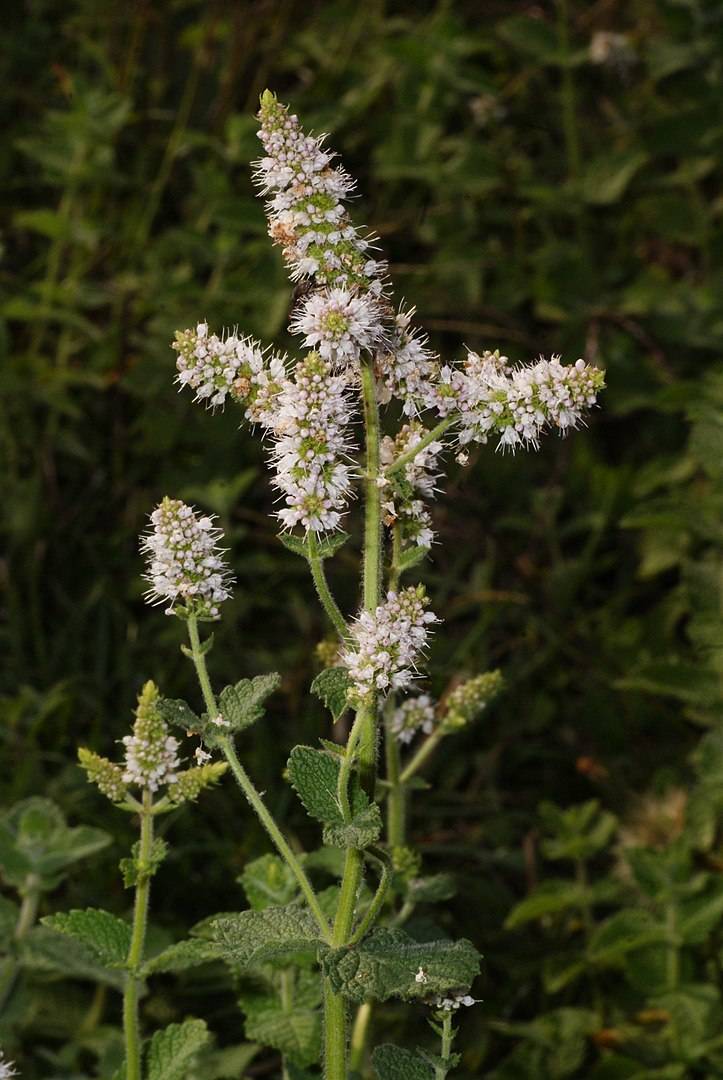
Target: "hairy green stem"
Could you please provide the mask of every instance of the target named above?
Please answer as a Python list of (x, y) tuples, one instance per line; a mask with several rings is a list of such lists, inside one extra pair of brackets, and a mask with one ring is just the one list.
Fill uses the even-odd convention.
[(386, 858), (380, 858), (367, 851), (367, 856), (380, 866), (380, 879), (378, 888), (364, 916), (346, 944), (353, 945), (360, 941), (375, 923), (384, 903), (390, 882), (391, 876), (389, 864)]
[[(327, 942), (331, 942), (332, 932), (311, 884), (298, 858), (289, 845), (253, 783), (238, 759), (232, 739), (227, 735), (219, 738), (219, 745), (241, 790), (262, 824), (277, 850), (292, 871), (308, 905), (318, 924), (323, 937)], [(204, 655), (201, 647), (196, 616), (189, 616), (188, 629), (191, 646), (191, 653), (208, 713), (213, 718), (219, 711), (210, 681)]]
[[(380, 426), (374, 372), (370, 361), (362, 364), (362, 387), (366, 444), (364, 545), (363, 558), (363, 605), (366, 611), (375, 611), (381, 600), (382, 542), (380, 471)], [(343, 998), (334, 992), (327, 979), (324, 988), (324, 1080), (348, 1080), (347, 1061), (347, 1010)], [(363, 853), (350, 847), (346, 853), (340, 895), (333, 929), (333, 943), (337, 948), (348, 944), (352, 936), (354, 919), (363, 866)], [(377, 703), (373, 701), (360, 707), (353, 727), (358, 730), (356, 747), (360, 781), (364, 789), (373, 799), (374, 793), (376, 765)]]
[(150, 872), (153, 832), (152, 795), (146, 788), (143, 793), (143, 804), (140, 817), (141, 828), (131, 941), (127, 959), (127, 969), (123, 998), (123, 1022), (126, 1063), (126, 1080), (141, 1080), (141, 1041), (139, 1031), (138, 1002), (141, 983), (139, 972), (143, 959), (147, 922), (150, 890)]
[(318, 542), (314, 534), (310, 532), (307, 539), (307, 558), (316, 590), (322, 605), (329, 619), (339, 635), (342, 642), (348, 641), (349, 633), (346, 622), (330, 590), (323, 565), (324, 561), (319, 555)]
[(449, 1070), (445, 1063), (449, 1060), (451, 1053), (453, 1038), (453, 1022), (451, 1010), (446, 1010), (443, 1017), (442, 1026), (441, 1055), (442, 1063), (435, 1066), (435, 1080), (446, 1080)]
[(445, 736), (437, 729), (428, 736), (421, 745), (410, 761), (401, 772), (400, 781), (402, 785), (406, 784), (419, 770), (426, 762), (435, 750)]
[[(22, 888), (22, 900), (13, 936), (14, 942), (18, 943), (22, 941), (34, 924), (37, 917), (41, 893), (39, 888), (40, 879), (33, 873), (27, 875)], [(0, 1013), (1, 1015), (13, 993), (20, 969), (17, 959), (13, 956), (8, 956), (3, 965), (2, 973), (0, 977)]]
[(385, 469), (384, 474), (387, 478), (415, 459), (417, 455), (431, 443), (439, 439), (454, 423), (457, 418), (454, 414), (444, 419), (409, 449), (402, 454)]

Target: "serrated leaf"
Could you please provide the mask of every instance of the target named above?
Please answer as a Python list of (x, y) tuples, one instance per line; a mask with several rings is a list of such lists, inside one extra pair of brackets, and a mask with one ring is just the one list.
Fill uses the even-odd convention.
[(141, 880), (147, 880), (154, 875), (168, 853), (168, 845), (161, 837), (156, 837), (153, 841), (149, 858), (145, 865), (140, 864), (140, 842), (133, 843), (132, 856), (121, 860), (119, 866), (123, 879), (125, 888), (136, 886)]
[(456, 884), (453, 875), (446, 873), (441, 873), (423, 878), (414, 878), (409, 881), (407, 887), (407, 899), (414, 903), (435, 903), (452, 898), (456, 893)]
[(283, 906), (289, 904), (296, 895), (298, 888), (295, 877), (286, 863), (280, 857), (270, 854), (266, 854), (248, 863), (238, 880), (242, 885), (250, 907), (256, 910), (262, 910), (270, 906)]
[(236, 914), (219, 916), (204, 923), (204, 937), (216, 944), (223, 958), (242, 967), (250, 967), (264, 962), (280, 955), (297, 952), (314, 945), (318, 938), (318, 926), (312, 914), (296, 903), (281, 907), (269, 907), (260, 911), (246, 911)]
[(21, 886), (29, 873), (40, 877), (40, 887), (44, 892), (56, 888), (68, 866), (105, 848), (111, 841), (111, 837), (101, 830), (87, 826), (69, 827), (60, 809), (51, 800), (40, 797), (33, 797), (16, 804), (0, 818), (0, 867), (4, 877), (10, 884)]
[(281, 682), (279, 673), (272, 672), (249, 679), (243, 679), (233, 686), (225, 687), (219, 696), (219, 703), (223, 717), (231, 731), (240, 732), (251, 726), (264, 715), (263, 701), (277, 689)]
[(291, 752), (288, 762), (288, 772), (290, 781), (305, 808), (311, 817), (324, 824), (337, 825), (344, 825), (344, 819), (338, 799), (337, 792), (340, 764), (338, 760), (327, 753), (307, 746), (295, 746)]
[(21, 962), (24, 968), (44, 974), (57, 975), (59, 978), (85, 980), (109, 986), (117, 990), (122, 990), (125, 982), (125, 973), (117, 968), (112, 969), (105, 966), (99, 961), (95, 952), (78, 940), (61, 934), (44, 926), (35, 926), (24, 938), (21, 945)]
[(143, 974), (162, 973), (174, 972), (184, 970), (220, 959), (220, 950), (213, 942), (202, 939), (191, 939), (174, 943), (155, 956), (150, 958), (143, 966)]
[(131, 940), (131, 926), (123, 920), (101, 909), (88, 908), (83, 910), (77, 909), (44, 917), (41, 921), (44, 925), (58, 932), (74, 938), (91, 950), (101, 963), (108, 967), (121, 967), (125, 966)]
[(467, 991), (479, 971), (480, 955), (471, 943), (464, 939), (452, 942), (443, 940), (419, 943), (403, 931), (380, 928), (375, 930), (357, 946), (327, 951), (322, 956), (322, 966), (335, 991), (358, 1003), (368, 1000), (384, 1001), (391, 997), (399, 997), (405, 1000), (422, 999), (443, 995), (451, 991)]
[(199, 732), (201, 724), (200, 719), (185, 701), (178, 699), (168, 699), (160, 697), (155, 705), (166, 723), (190, 732)]
[(276, 999), (266, 995), (247, 995), (241, 999), (241, 1005), (246, 1015), (245, 1030), (246, 1037), (280, 1051), (283, 1055), (302, 1068), (319, 1061), (321, 1050), (321, 1015), (319, 1010), (295, 1005), (284, 1009)]
[(209, 1041), (209, 1033), (204, 1020), (188, 1020), (181, 1024), (172, 1024), (152, 1036), (146, 1054), (146, 1072), (147, 1080), (187, 1080), (188, 1069), (193, 1063), (197, 1053)]
[(425, 546), (415, 545), (404, 550), (401, 554), (398, 563), (398, 568), (401, 573), (405, 572), (422, 562), (430, 554), (430, 548)]
[(327, 707), (331, 712), (334, 722), (337, 722), (348, 708), (348, 692), (350, 685), (349, 675), (346, 668), (340, 667), (331, 667), (325, 669), (316, 676), (311, 685), (311, 690)]
[(414, 1052), (388, 1044), (383, 1044), (374, 1050), (372, 1057), (372, 1064), (378, 1080), (434, 1080), (435, 1073), (433, 1068)]
[[(347, 532), (337, 532), (318, 541), (316, 555), (322, 559), (330, 558), (351, 538)], [(308, 539), (298, 537), (292, 534), (281, 533), (278, 538), (286, 548), (296, 554), (308, 559), (309, 557)]]
[(347, 823), (325, 825), (322, 834), (324, 843), (330, 846), (345, 848), (363, 849), (375, 843), (379, 838), (383, 827), (380, 809), (377, 804), (373, 803), (353, 815), (351, 821)]

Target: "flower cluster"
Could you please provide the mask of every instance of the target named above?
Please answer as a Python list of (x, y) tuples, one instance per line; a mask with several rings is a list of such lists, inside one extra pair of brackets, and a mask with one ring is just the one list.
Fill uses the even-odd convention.
[(433, 390), (440, 368), (438, 356), (426, 347), (426, 336), (410, 325), (415, 309), (401, 309), (396, 316), (387, 348), (378, 351), (375, 361), (384, 398), (388, 401), (393, 397), (402, 401), (404, 414), (412, 416), (436, 403)]
[(127, 784), (135, 784), (154, 792), (162, 785), (173, 783), (177, 777), (177, 769), (180, 764), (177, 752), (179, 743), (169, 732), (165, 721), (158, 707), (159, 693), (154, 683), (149, 681), (144, 686), (139, 696), (132, 735), (125, 736), (122, 740), (125, 747), (125, 768), (122, 779)]
[(141, 539), (141, 550), (148, 556), (149, 568), (146, 578), (151, 586), (146, 595), (151, 602), (169, 603), (165, 613), (185, 616), (192, 614), (203, 619), (216, 619), (219, 615), (219, 604), (231, 596), (230, 585), (233, 581), (217, 543), (221, 535), (220, 531), (214, 528), (212, 517), (197, 516), (192, 508), (180, 501), (166, 497), (151, 515), (152, 531)]
[(270, 91), (265, 91), (261, 98), (259, 135), (266, 155), (256, 163), (256, 179), (263, 193), (272, 196), (268, 199), (269, 235), (282, 249), (293, 280), (313, 277), (319, 285), (381, 294), (384, 265), (370, 255), (373, 238), (364, 236), (353, 226), (343, 202), (353, 190), (353, 182), (343, 169), (331, 166), (333, 154), (323, 148), (323, 139), (307, 135), (301, 130), (297, 116), (289, 113)]
[(210, 333), (207, 323), (199, 323), (196, 328), (178, 332), (172, 347), (178, 352), (177, 365), (177, 380), (181, 386), (187, 386), (196, 391), (195, 401), (204, 401), (211, 407), (223, 406), (228, 396), (243, 405), (248, 419), (268, 426), (273, 413), (274, 402), (286, 378), (284, 357), (266, 352), (254, 339), (228, 334), (223, 337)]
[[(390, 477), (385, 487), (382, 505), (387, 526), (400, 524), (402, 541), (429, 548), (434, 538), (431, 523), (431, 517), (424, 500), (433, 497), (436, 482), (439, 477), (438, 459), (443, 446), (439, 441), (433, 441), (423, 448), (401, 470)], [(419, 421), (412, 421), (401, 428), (395, 438), (385, 437), (381, 445), (381, 460), (384, 466), (391, 465), (398, 457), (412, 449), (427, 435), (427, 431)]]
[(384, 310), (380, 302), (372, 294), (354, 293), (342, 288), (311, 292), (296, 310), (289, 327), (292, 333), (303, 335), (305, 345), (315, 349), (323, 357), (339, 366), (352, 366), (357, 363), (362, 352), (370, 352), (381, 346), (385, 333), (383, 320)]
[[(114, 803), (121, 804), (128, 798), (127, 785), (134, 785), (154, 793), (164, 786), (169, 803), (175, 805), (195, 800), (202, 790), (217, 782), (227, 769), (226, 762), (221, 762), (183, 769), (178, 755), (179, 743), (169, 732), (163, 709), (163, 701), (154, 683), (149, 681), (145, 684), (138, 698), (132, 734), (124, 737), (125, 759), (123, 767), (85, 748), (80, 748), (78, 752), (79, 763), (86, 773), (88, 780)], [(126, 809), (134, 805), (131, 799)]]
[(390, 724), (390, 731), (402, 743), (410, 743), (419, 729), (426, 734), (431, 734), (435, 725), (435, 707), (429, 695), (423, 694), (405, 700), (394, 712)]
[(468, 994), (457, 994), (451, 997), (438, 997), (436, 1001), (436, 1008), (445, 1011), (449, 1011), (458, 1010), (461, 1006), (470, 1007), (478, 1003), (480, 999), (476, 999)]
[(348, 670), (352, 686), (352, 696), (359, 701), (369, 700), (376, 692), (403, 689), (409, 686), (414, 676), (417, 660), (427, 644), (430, 625), (438, 621), (437, 617), (427, 610), (428, 599), (422, 586), (410, 586), (399, 593), (389, 592), (384, 603), (380, 604), (373, 613), (364, 611), (358, 617), (351, 630), (352, 642), (341, 654), (341, 662)]
[(487, 705), (501, 690), (503, 682), (502, 673), (498, 670), (494, 670), (476, 676), (457, 685), (446, 698), (440, 710), (440, 728), (443, 733), (450, 733), (468, 725), (480, 715)]
[(480, 355), (470, 352), (461, 368), (442, 368), (435, 390), (438, 411), (443, 415), (459, 412), (459, 441), (463, 444), (473, 441), (485, 443), (493, 432), (500, 436), (498, 447), (538, 446), (541, 434), (549, 426), (557, 427), (562, 434), (581, 423), (583, 410), (595, 404), (597, 392), (604, 386), (603, 372), (580, 359), (573, 365), (562, 365), (556, 356), (526, 366), (510, 367), (505, 356), (487, 352)]
[(347, 428), (351, 412), (344, 375), (332, 374), (330, 362), (313, 351), (297, 365), (294, 381), (286, 384), (279, 397), (272, 430), (276, 438), (271, 454), (276, 470), (274, 485), (283, 493), (286, 505), (277, 515), (287, 529), (299, 524), (307, 531), (321, 532), (338, 528), (349, 494), (352, 467), (344, 461), (350, 450)]

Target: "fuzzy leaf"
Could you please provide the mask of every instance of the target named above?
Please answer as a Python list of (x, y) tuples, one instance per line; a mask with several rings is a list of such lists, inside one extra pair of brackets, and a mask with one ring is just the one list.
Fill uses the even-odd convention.
[[(351, 538), (348, 533), (341, 531), (323, 538), (317, 542), (317, 556), (323, 560), (331, 557)], [(278, 538), (286, 548), (296, 554), (308, 559), (309, 552), (307, 539), (286, 533), (281, 533)]]
[(376, 1074), (377, 1080), (434, 1080), (434, 1068), (415, 1053), (389, 1044), (383, 1044), (375, 1049), (372, 1055), (372, 1064)]
[(462, 939), (454, 942), (443, 940), (419, 943), (403, 931), (381, 928), (374, 931), (357, 946), (327, 951), (322, 957), (322, 966), (335, 991), (358, 1003), (371, 999), (384, 1001), (391, 997), (399, 997), (407, 1000), (428, 998), (454, 991), (467, 990), (479, 971), (480, 955), (469, 941)]
[(269, 907), (260, 911), (249, 911), (216, 917), (204, 924), (204, 936), (218, 946), (221, 958), (244, 967), (260, 964), (277, 956), (303, 950), (316, 943), (318, 936), (318, 928), (313, 915), (298, 904), (292, 904), (282, 907)]
[(205, 1022), (193, 1019), (180, 1024), (172, 1024), (153, 1035), (148, 1046), (146, 1058), (146, 1072), (147, 1080), (186, 1080), (189, 1068), (192, 1064), (197, 1053), (208, 1041), (209, 1035)]
[(224, 718), (230, 726), (230, 730), (237, 732), (244, 731), (264, 715), (263, 701), (277, 689), (281, 681), (278, 673), (272, 672), (249, 679), (243, 679), (234, 686), (225, 687), (219, 697), (220, 708)]
[(277, 1050), (301, 1067), (318, 1062), (321, 1051), (321, 1015), (319, 1010), (296, 1005), (286, 1009), (282, 1008), (276, 999), (266, 995), (248, 995), (241, 998), (241, 1005), (246, 1015), (245, 1030), (246, 1037)]
[(44, 917), (41, 922), (55, 931), (70, 936), (89, 948), (106, 967), (121, 967), (125, 966), (131, 940), (131, 927), (127, 922), (101, 909), (88, 908), (83, 910), (77, 909)]
[(161, 697), (156, 704), (159, 712), (167, 724), (180, 728), (185, 731), (194, 732), (199, 731), (201, 723), (199, 718), (185, 701), (178, 699), (168, 699)]
[(22, 885), (27, 875), (32, 873), (41, 879), (40, 886), (45, 891), (55, 888), (70, 865), (101, 850), (111, 842), (110, 836), (101, 830), (86, 826), (69, 828), (61, 811), (51, 800), (40, 797), (31, 797), (13, 806), (0, 819), (0, 868), (6, 881), (17, 886)]
[(105, 966), (98, 960), (97, 953), (77, 939), (66, 936), (44, 926), (35, 926), (22, 941), (21, 950), (21, 960), (23, 968), (45, 975), (50, 974), (67, 979), (76, 979), (109, 986), (119, 991), (123, 989), (126, 974), (117, 968), (112, 969)]
[(429, 547), (415, 544), (414, 546), (406, 548), (401, 554), (399, 559), (398, 566), (400, 573), (405, 572), (422, 562), (428, 555), (430, 551)]
[(413, 878), (408, 882), (407, 891), (407, 899), (414, 903), (437, 903), (452, 898), (456, 893), (456, 885), (453, 875), (446, 873), (440, 873), (424, 878)]
[(600, 966), (616, 966), (621, 962), (624, 956), (630, 952), (664, 939), (665, 929), (655, 922), (645, 910), (623, 909), (610, 917), (598, 926), (591, 935), (588, 947), (588, 958), (594, 964)]
[(373, 803), (353, 815), (351, 822), (338, 824), (326, 824), (323, 830), (323, 842), (329, 846), (347, 848), (364, 849), (377, 841), (382, 831), (382, 820), (380, 810), (377, 804)]
[(348, 693), (350, 682), (347, 669), (342, 667), (329, 667), (320, 672), (313, 681), (311, 685), (311, 690), (327, 707), (331, 712), (334, 722), (338, 721), (348, 707)]
[(289, 779), (309, 815), (323, 824), (335, 825), (344, 824), (344, 820), (337, 795), (337, 788), (340, 769), (340, 762), (327, 753), (307, 746), (295, 746), (291, 752), (288, 762)]
[(238, 879), (242, 885), (250, 907), (257, 911), (272, 906), (283, 906), (293, 901), (298, 888), (293, 874), (285, 862), (276, 855), (266, 854), (254, 860), (247, 865)]
[(214, 943), (203, 939), (191, 939), (175, 943), (147, 961), (143, 968), (144, 975), (162, 972), (174, 972), (184, 970), (217, 960), (220, 956), (220, 951)]
[(145, 866), (141, 865), (139, 857), (140, 849), (140, 843), (136, 842), (133, 846), (131, 857), (122, 859), (119, 865), (123, 878), (125, 888), (133, 887), (141, 880), (147, 880), (154, 875), (168, 853), (168, 845), (161, 837), (156, 837), (153, 841), (149, 860)]

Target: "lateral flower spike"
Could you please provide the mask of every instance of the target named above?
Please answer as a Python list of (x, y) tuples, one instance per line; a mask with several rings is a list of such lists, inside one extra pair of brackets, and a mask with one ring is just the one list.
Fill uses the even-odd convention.
[(96, 785), (100, 791), (114, 803), (120, 803), (126, 798), (127, 790), (123, 778), (123, 771), (118, 765), (86, 748), (80, 747), (78, 751), (79, 764), (86, 774), (88, 781)]
[(477, 718), (484, 710), (488, 704), (501, 690), (504, 678), (498, 669), (474, 677), (458, 685), (450, 694), (444, 703), (439, 724), (442, 733), (450, 733), (466, 726)]
[(179, 762), (177, 740), (171, 735), (158, 707), (159, 693), (154, 683), (149, 681), (144, 686), (139, 696), (133, 733), (122, 740), (125, 747), (125, 770), (123, 774), (123, 782), (136, 784), (155, 792), (161, 785), (173, 783), (176, 779)]
[(216, 784), (228, 769), (227, 762), (215, 762), (185, 770), (177, 774), (175, 780), (168, 785), (166, 793), (170, 801), (177, 805), (191, 801), (195, 801), (203, 790)]
[(149, 603), (167, 603), (166, 614), (187, 618), (190, 614), (207, 621), (219, 618), (219, 605), (232, 595), (230, 587), (234, 580), (224, 558), (225, 552), (217, 546), (223, 532), (213, 526), (213, 517), (196, 514), (193, 508), (180, 501), (165, 497), (151, 515), (151, 531), (141, 538), (140, 548), (148, 559), (148, 571), (145, 576), (150, 585), (145, 597)]

